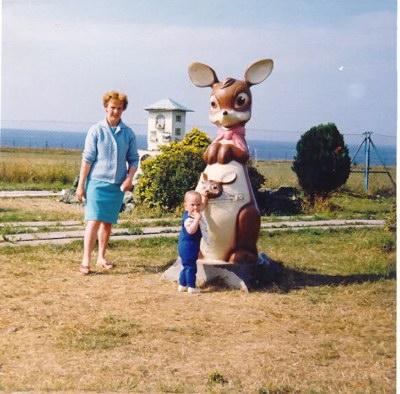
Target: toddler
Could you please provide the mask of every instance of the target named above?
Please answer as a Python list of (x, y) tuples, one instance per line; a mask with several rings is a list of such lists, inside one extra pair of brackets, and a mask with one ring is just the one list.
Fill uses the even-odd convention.
[(196, 263), (200, 248), (200, 241), (202, 237), (206, 235), (207, 227), (205, 220), (201, 213), (207, 201), (207, 198), (194, 190), (186, 192), (184, 199), (184, 209), (185, 209), (182, 220), (182, 226), (179, 237), (178, 246), (178, 251), (182, 264), (182, 269), (180, 273), (178, 291), (182, 292), (187, 290), (190, 293), (198, 293), (201, 291), (195, 286), (196, 280), (197, 267)]

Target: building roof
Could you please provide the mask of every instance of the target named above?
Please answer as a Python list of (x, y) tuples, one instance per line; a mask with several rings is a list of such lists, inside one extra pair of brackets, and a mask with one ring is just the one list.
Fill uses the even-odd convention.
[(158, 101), (149, 106), (145, 108), (146, 111), (155, 110), (165, 110), (176, 111), (193, 112), (193, 110), (187, 108), (169, 98), (167, 98)]

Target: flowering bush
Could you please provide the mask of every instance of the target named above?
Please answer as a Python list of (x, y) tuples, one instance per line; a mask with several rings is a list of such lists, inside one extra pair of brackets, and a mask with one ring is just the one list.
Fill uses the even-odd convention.
[(196, 187), (200, 174), (205, 169), (205, 164), (201, 156), (211, 141), (205, 133), (197, 129), (194, 129), (186, 135), (182, 141), (172, 143), (161, 147), (161, 153), (155, 157), (151, 157), (142, 162), (142, 168), (143, 174), (138, 180), (135, 190), (135, 201), (140, 204), (144, 204), (151, 208), (160, 208), (164, 211), (172, 211), (182, 204), (185, 192)]

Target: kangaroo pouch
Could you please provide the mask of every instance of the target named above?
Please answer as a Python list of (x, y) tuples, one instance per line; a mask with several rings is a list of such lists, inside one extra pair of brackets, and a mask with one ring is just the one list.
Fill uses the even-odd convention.
[[(250, 185), (248, 181), (247, 169), (241, 164), (235, 161), (232, 161), (226, 164), (215, 163), (207, 166), (204, 171), (210, 180), (222, 183), (223, 190), (220, 196), (216, 198), (209, 199), (204, 211), (204, 215), (208, 226), (208, 236), (201, 239), (200, 250), (203, 257), (199, 262), (207, 263), (226, 263), (230, 253), (235, 246), (236, 240), (236, 226), (238, 214), (242, 207), (251, 202)], [(226, 178), (226, 174), (234, 172), (236, 176), (234, 183), (224, 184), (222, 180)], [(197, 186), (196, 190), (201, 191), (201, 181)]]

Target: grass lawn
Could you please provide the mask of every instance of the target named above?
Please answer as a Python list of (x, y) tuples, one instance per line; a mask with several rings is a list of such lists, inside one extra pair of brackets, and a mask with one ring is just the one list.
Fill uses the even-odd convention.
[(118, 264), (114, 271), (82, 277), (77, 272), (82, 250), (81, 242), (63, 246), (16, 247), (0, 248), (0, 391), (53, 391), (215, 393), (387, 393), (395, 391), (395, 240), (393, 235), (381, 229), (287, 232), (261, 235), (258, 247), (284, 266), (285, 277), (268, 289), (247, 294), (213, 287), (207, 288), (199, 295), (177, 293), (175, 283), (160, 281), (160, 273), (176, 258), (176, 239), (165, 238), (112, 242), (108, 256)]
[[(82, 242), (77, 242), (63, 246), (11, 247), (0, 250), (0, 391), (52, 391), (216, 393), (386, 393), (395, 391), (395, 274), (396, 260), (394, 235), (382, 229), (340, 229), (331, 231), (309, 230), (294, 232), (260, 233), (259, 248), (283, 266), (282, 277), (265, 289), (248, 294), (210, 286), (197, 296), (177, 293), (175, 283), (160, 281), (161, 274), (176, 257), (176, 237), (110, 242), (109, 257), (118, 264), (115, 270), (82, 277), (77, 271), (82, 252)], [(0, 190), (42, 189), (59, 190), (70, 186), (79, 169), (81, 153), (77, 151), (15, 150), (2, 147), (0, 162)], [(344, 188), (332, 196), (326, 210), (306, 214), (308, 219), (353, 218), (384, 219), (395, 204), (395, 196), (389, 181), (384, 175), (371, 177), (371, 195), (363, 195), (361, 174), (352, 174)], [(83, 220), (83, 206), (60, 203), (57, 198), (1, 198), (0, 203), (0, 222)], [(288, 162), (260, 162), (256, 165), (266, 177), (266, 187), (297, 186), (297, 181)], [(175, 214), (162, 215), (143, 209), (136, 209), (131, 213), (122, 213), (120, 218), (133, 228), (146, 225), (136, 219), (152, 216), (159, 220), (149, 225), (176, 225), (178, 220)], [(263, 221), (276, 221), (277, 217), (263, 217)], [(20, 227), (13, 232), (25, 231)]]

